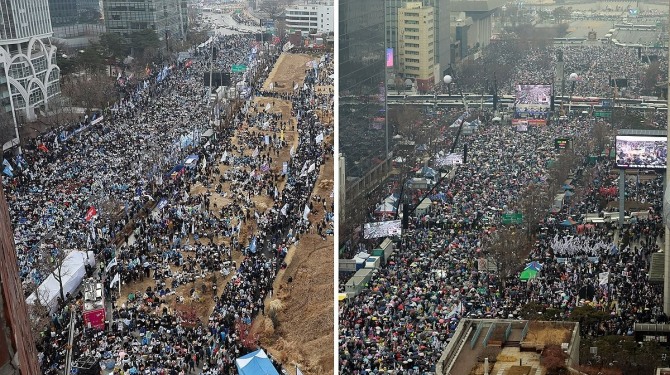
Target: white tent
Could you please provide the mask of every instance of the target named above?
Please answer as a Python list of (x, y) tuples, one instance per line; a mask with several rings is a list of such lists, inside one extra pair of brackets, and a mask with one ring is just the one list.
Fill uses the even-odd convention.
[(236, 366), (239, 374), (244, 375), (277, 375), (279, 374), (262, 348), (256, 351), (236, 359)]
[[(64, 259), (60, 274), (62, 276), (63, 294), (71, 293), (76, 290), (81, 283), (85, 276), (85, 265), (88, 264), (95, 267), (95, 254), (91, 251), (87, 252), (81, 251), (72, 251)], [(60, 294), (60, 288), (59, 283), (54, 274), (59, 275), (55, 269), (38, 288), (37, 291), (32, 293), (26, 300), (26, 304), (34, 304), (38, 294), (42, 304), (48, 306), (51, 312), (55, 311), (57, 307), (57, 299)]]

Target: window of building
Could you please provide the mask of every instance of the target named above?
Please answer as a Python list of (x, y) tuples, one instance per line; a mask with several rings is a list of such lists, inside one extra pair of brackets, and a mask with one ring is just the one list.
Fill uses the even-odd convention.
[(404, 31), (407, 32), (419, 32), (419, 29), (417, 28), (404, 28)]

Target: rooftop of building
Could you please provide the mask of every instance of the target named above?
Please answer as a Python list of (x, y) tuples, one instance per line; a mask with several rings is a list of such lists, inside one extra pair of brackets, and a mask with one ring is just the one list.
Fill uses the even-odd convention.
[(561, 346), (563, 350), (569, 353), (573, 349), (569, 345), (575, 345), (574, 334), (579, 331), (577, 323), (571, 322), (554, 322), (502, 319), (462, 319), (451, 341), (441, 358), (443, 369), (449, 369), (450, 373), (457, 374), (484, 373), (484, 364), (487, 359), (489, 366), (489, 374), (504, 375), (532, 375), (545, 373), (541, 360), (542, 351), (549, 345), (556, 345)]

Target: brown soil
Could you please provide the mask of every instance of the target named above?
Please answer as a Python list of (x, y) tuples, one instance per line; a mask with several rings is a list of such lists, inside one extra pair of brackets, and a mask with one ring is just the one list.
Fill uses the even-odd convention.
[[(266, 298), (266, 316), (259, 316), (254, 320), (252, 332), (259, 335), (261, 344), (276, 358), (280, 360), (291, 375), (295, 374), (295, 364), (299, 366), (302, 372), (307, 375), (334, 375), (333, 349), (334, 333), (334, 307), (333, 303), (334, 281), (334, 238), (328, 235), (325, 241), (315, 233), (303, 235), (298, 245), (291, 248), (286, 258), (287, 268), (279, 272), (274, 284), (274, 296)], [(301, 82), (304, 78), (305, 62), (315, 59), (306, 55), (283, 54), (266, 83), (265, 90), (270, 82), (288, 83)], [(333, 161), (331, 158), (321, 169), (313, 194), (326, 198), (328, 207), (333, 201), (331, 194), (333, 189), (334, 169)], [(269, 306), (281, 305), (277, 315), (280, 325), (276, 330), (267, 316)], [(309, 218), (314, 224), (324, 219), (323, 209), (319, 209), (317, 214), (311, 214)], [(297, 146), (298, 141), (297, 134), (287, 131), (287, 143)], [(320, 115), (321, 121), (332, 125), (332, 114), (326, 113)], [(290, 147), (281, 150), (280, 160), (288, 160)], [(323, 140), (332, 145), (334, 137), (330, 136)], [(276, 91), (286, 87), (275, 87)], [(293, 281), (287, 282), (289, 275)], [(292, 87), (285, 91), (291, 91)]]
[[(334, 238), (328, 235), (325, 241), (316, 234), (307, 234), (302, 236), (298, 245), (291, 248), (286, 258), (287, 268), (279, 272), (274, 284), (275, 295), (266, 301), (266, 310), (271, 304), (280, 302), (283, 306), (278, 315), (281, 326), (275, 331), (266, 315), (255, 318), (251, 334), (259, 334), (261, 344), (285, 365), (290, 374), (295, 374), (295, 363), (305, 375), (334, 375), (333, 349), (334, 333), (334, 308), (333, 304), (334, 284)], [(303, 83), (306, 62), (315, 58), (308, 55), (282, 54), (265, 85), (272, 81), (281, 83), (275, 90), (281, 92), (293, 91), (292, 82)], [(189, 284), (178, 287), (176, 295), (183, 296), (189, 308), (193, 307), (197, 316), (205, 322), (213, 309), (214, 303), (211, 297), (211, 274), (205, 276), (204, 281), (209, 291), (200, 301), (190, 301), (189, 292), (193, 285)], [(326, 198), (329, 208), (333, 200), (331, 194), (333, 190), (334, 167), (332, 158), (321, 169), (313, 194)], [(283, 134), (289, 146), (282, 149), (279, 155), (274, 154), (271, 170), (276, 173), (281, 172), (283, 162), (289, 160), (291, 145), (298, 147), (298, 134), (289, 127)], [(291, 118), (291, 102), (273, 98), (257, 98), (261, 111), (265, 104), (274, 102), (270, 112), (282, 111), (284, 119), (290, 119), (292, 127), (296, 124), (295, 118)], [(203, 194), (209, 191), (212, 197), (210, 211), (215, 212), (233, 201), (228, 197), (224, 198), (198, 183), (191, 190), (191, 194)], [(128, 294), (139, 290), (144, 291), (148, 286), (155, 287), (154, 279), (146, 279), (142, 282), (123, 286), (119, 304), (126, 302)], [(256, 205), (256, 210), (261, 213), (273, 206), (273, 200), (270, 196), (260, 195), (252, 198)], [(253, 220), (249, 220), (241, 227), (240, 240), (247, 244), (256, 227)], [(226, 279), (217, 274), (217, 290), (221, 291), (232, 276), (232, 272)], [(331, 113), (319, 113), (321, 121), (332, 125), (333, 118)], [(313, 223), (323, 220), (324, 211), (320, 208), (317, 214), (310, 214)], [(176, 307), (174, 295), (167, 299), (169, 309)], [(242, 253), (233, 252), (233, 260), (240, 264)], [(214, 242), (228, 244), (230, 240), (215, 236)], [(199, 291), (204, 279), (198, 279), (195, 283), (195, 289)], [(334, 140), (332, 134), (323, 141), (332, 145)], [(220, 173), (226, 171), (230, 167), (219, 165)], [(294, 281), (288, 285), (287, 279), (290, 275)], [(239, 130), (243, 132), (249, 127), (242, 125)], [(229, 191), (230, 184), (223, 185), (225, 191)], [(278, 189), (283, 190), (284, 182), (280, 182)], [(271, 131), (261, 131), (262, 134), (271, 134)], [(245, 154), (250, 155), (253, 150), (246, 150)], [(200, 243), (207, 243), (208, 239), (201, 239)]]
[[(333, 374), (333, 344), (334, 337), (333, 294), (334, 262), (333, 258), (334, 240), (332, 236), (328, 236), (324, 242), (317, 234), (308, 234), (303, 236), (298, 246), (291, 248), (286, 258), (287, 268), (279, 272), (274, 284), (275, 295), (266, 302), (266, 306), (270, 306), (276, 300), (280, 301), (282, 308), (278, 314), (280, 325), (277, 330), (273, 329), (267, 314), (256, 319), (252, 328), (254, 332), (259, 334), (261, 344), (284, 364), (298, 364), (303, 374)], [(327, 198), (328, 206), (333, 200), (329, 197), (333, 187), (333, 166), (332, 161), (323, 166), (313, 194)], [(313, 223), (323, 219), (323, 210), (319, 210), (319, 214), (309, 218)], [(289, 374), (295, 374), (295, 366), (288, 366)], [(290, 275), (294, 280), (290, 283), (286, 282)]]
[(571, 329), (566, 326), (541, 324), (539, 323), (531, 323), (529, 330), (524, 341), (528, 343), (535, 343), (536, 347), (539, 346), (539, 347), (553, 344), (560, 345), (565, 342), (568, 342), (571, 334)]
[[(306, 54), (298, 54), (282, 53), (279, 58), (274, 68), (270, 73), (267, 80), (263, 83), (263, 90), (283, 93), (288, 92), (292, 92), (295, 83), (302, 84), (305, 76), (305, 72), (307, 68), (306, 63), (315, 59), (313, 57)], [(270, 91), (270, 83), (275, 83), (274, 88)]]

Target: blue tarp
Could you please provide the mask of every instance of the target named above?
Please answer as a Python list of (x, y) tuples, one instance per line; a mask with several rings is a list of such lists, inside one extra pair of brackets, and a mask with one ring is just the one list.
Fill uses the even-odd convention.
[(236, 359), (236, 366), (239, 374), (242, 375), (280, 375), (279, 374), (266, 354), (261, 348), (259, 350), (240, 357)]

